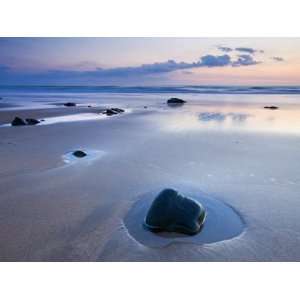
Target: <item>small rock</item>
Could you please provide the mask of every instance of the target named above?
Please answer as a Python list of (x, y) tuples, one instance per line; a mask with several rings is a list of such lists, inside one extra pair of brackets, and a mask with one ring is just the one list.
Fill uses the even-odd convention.
[(118, 112), (116, 113), (121, 113), (125, 112), (125, 110), (118, 108), (111, 108), (111, 110)]
[(164, 189), (154, 200), (148, 212), (144, 222), (145, 227), (150, 230), (156, 232), (164, 231), (169, 232), (176, 232), (191, 235), (195, 234), (199, 232), (205, 220), (206, 214), (205, 210), (199, 202), (179, 194), (178, 192), (172, 189)]
[(75, 157), (80, 158), (87, 156), (88, 155), (84, 152), (80, 150), (77, 150), (72, 153)]
[(102, 113), (105, 114), (108, 116), (119, 114), (117, 112), (111, 109), (107, 109), (107, 110)]
[(13, 121), (11, 123), (12, 126), (22, 126), (26, 125), (26, 123), (22, 118), (16, 117), (15, 117)]
[(147, 106), (144, 106), (144, 109), (147, 109)]
[(62, 104), (67, 107), (75, 107), (76, 105), (76, 103), (72, 102), (69, 102)]
[(275, 106), (266, 106), (263, 108), (268, 109), (275, 110), (280, 108), (276, 106)]
[(125, 110), (118, 108), (110, 108), (112, 109), (107, 109), (102, 113), (105, 114), (108, 116), (114, 115), (125, 112)]
[(27, 125), (35, 125), (40, 123), (40, 121), (36, 119), (30, 118), (26, 118)]
[(170, 98), (167, 102), (167, 104), (183, 104), (187, 102), (183, 100), (178, 98)]

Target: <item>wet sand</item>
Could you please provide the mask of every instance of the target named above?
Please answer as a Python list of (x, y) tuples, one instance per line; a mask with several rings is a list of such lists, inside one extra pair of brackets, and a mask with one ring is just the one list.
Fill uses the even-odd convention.
[[(299, 215), (300, 173), (296, 163), (300, 160), (299, 108), (283, 108), (275, 112), (265, 112), (259, 104), (249, 108), (237, 105), (216, 107), (200, 105), (186, 105), (181, 108), (147, 109), (136, 109), (131, 113), (105, 119), (60, 123), (43, 126), (0, 127), (0, 156), (1, 163), (0, 176), (0, 261), (7, 261), (300, 261), (300, 226)], [(138, 200), (144, 195), (168, 187), (175, 187), (179, 190), (200, 192), (229, 205), (241, 216), (246, 225), (241, 233), (231, 238), (211, 243), (174, 242), (160, 247), (147, 246), (131, 235), (124, 221)], [(32, 118), (44, 118), (68, 114), (94, 112), (88, 109), (59, 107), (54, 109), (0, 111), (0, 124), (8, 123), (15, 115)], [(64, 156), (75, 149), (101, 151), (102, 155), (95, 159), (78, 160), (74, 163), (65, 163)], [(232, 113), (257, 116), (253, 118), (233, 117)], [(282, 114), (289, 114), (295, 122), (283, 121)], [(217, 115), (206, 114), (213, 112)]]
[[(84, 107), (65, 107), (57, 106), (59, 107), (47, 108), (34, 109), (28, 108), (24, 108), (17, 110), (18, 109), (10, 110), (0, 110), (0, 125), (3, 124), (9, 123), (13, 120), (16, 115), (23, 119), (28, 118), (42, 119), (47, 118), (53, 117), (73, 115), (85, 113), (95, 113), (95, 114), (103, 112), (105, 108), (97, 107), (90, 107), (92, 108)], [(5, 108), (11, 107), (8, 103)], [(14, 108), (18, 106), (12, 105)]]

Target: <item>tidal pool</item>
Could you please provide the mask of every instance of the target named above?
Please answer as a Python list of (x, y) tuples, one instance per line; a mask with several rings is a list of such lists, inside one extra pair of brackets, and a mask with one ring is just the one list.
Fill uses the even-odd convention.
[(83, 163), (89, 163), (99, 158), (103, 157), (106, 153), (106, 152), (99, 150), (84, 150), (84, 151), (86, 154), (86, 156), (82, 157), (77, 157), (73, 155), (73, 153), (75, 150), (68, 152), (62, 156), (63, 160), (66, 164)]
[(192, 236), (176, 233), (168, 233), (164, 232), (160, 233), (154, 233), (146, 229), (143, 225), (144, 220), (151, 205), (159, 190), (157, 190), (139, 196), (134, 203), (127, 214), (124, 219), (124, 224), (131, 237), (144, 246), (158, 248), (165, 247), (172, 243), (192, 243), (202, 245), (231, 239), (240, 235), (244, 231), (246, 224), (238, 212), (233, 208), (222, 201), (213, 198), (201, 191), (185, 191), (184, 195), (200, 202), (206, 210), (207, 213), (205, 222), (200, 232)]

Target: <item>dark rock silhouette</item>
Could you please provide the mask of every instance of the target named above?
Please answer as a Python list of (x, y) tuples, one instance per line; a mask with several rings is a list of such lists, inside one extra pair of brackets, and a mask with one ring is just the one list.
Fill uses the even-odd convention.
[(75, 107), (76, 105), (76, 103), (72, 102), (69, 102), (62, 104), (67, 107)]
[(77, 150), (72, 153), (75, 157), (80, 158), (87, 156), (88, 155), (84, 152), (80, 150)]
[(180, 104), (181, 105), (187, 102), (183, 100), (178, 98), (170, 98), (167, 102), (167, 104), (172, 105), (176, 104), (176, 105)]
[(125, 112), (125, 110), (118, 108), (109, 108), (111, 109), (107, 109), (102, 113), (105, 114), (108, 116), (114, 115)]
[(268, 109), (275, 110), (280, 108), (276, 106), (275, 106), (266, 106), (263, 108)]
[(25, 121), (21, 118), (17, 117), (15, 117), (13, 121), (11, 123), (12, 126), (22, 126), (27, 125)]
[(170, 189), (164, 189), (154, 200), (148, 212), (144, 222), (144, 226), (151, 231), (158, 232), (162, 231), (184, 233), (184, 234), (193, 235), (199, 232), (205, 220), (206, 213), (201, 204), (194, 200), (179, 194), (176, 190)]
[(27, 125), (35, 125), (40, 123), (40, 121), (36, 119), (30, 118), (26, 118)]
[(125, 110), (118, 108), (112, 108), (110, 109), (118, 113), (122, 113), (126, 111)]
[(119, 113), (111, 109), (107, 109), (104, 113), (105, 114), (108, 116), (115, 115)]

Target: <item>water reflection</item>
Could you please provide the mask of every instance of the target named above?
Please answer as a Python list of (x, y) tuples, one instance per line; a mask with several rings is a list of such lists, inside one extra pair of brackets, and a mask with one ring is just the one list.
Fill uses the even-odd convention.
[(267, 132), (275, 133), (300, 134), (300, 105), (283, 105), (277, 110), (267, 110), (263, 108), (263, 105), (237, 105), (194, 105), (186, 106), (180, 110), (172, 111), (167, 114), (159, 116), (161, 122), (164, 129), (173, 131), (188, 130), (212, 130), (235, 131), (253, 131), (262, 133)]
[(206, 122), (211, 121), (216, 121), (221, 122), (225, 120), (226, 119), (226, 115), (221, 113), (205, 112), (199, 114), (199, 120), (202, 121)]
[(251, 116), (251, 115), (243, 113), (223, 113), (207, 112), (203, 112), (199, 114), (199, 120), (204, 122), (208, 122), (213, 121), (222, 122), (226, 120), (227, 119), (231, 119), (231, 121), (236, 122), (242, 122), (246, 121), (247, 118)]

